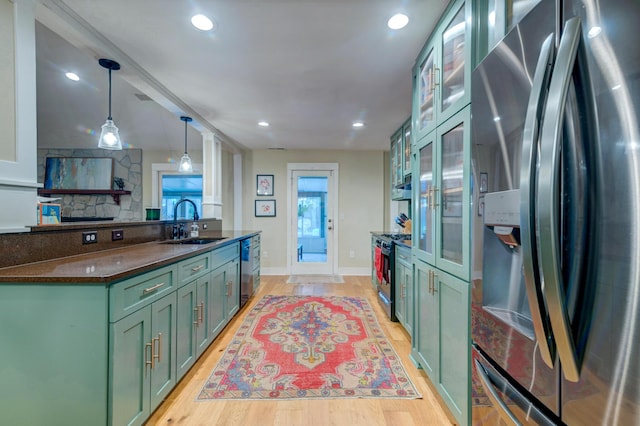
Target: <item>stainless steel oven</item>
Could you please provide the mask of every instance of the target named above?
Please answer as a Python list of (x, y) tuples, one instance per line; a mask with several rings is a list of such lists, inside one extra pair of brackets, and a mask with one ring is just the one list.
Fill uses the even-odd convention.
[(375, 237), (376, 250), (379, 249), (380, 253), (377, 289), (378, 300), (391, 321), (397, 321), (395, 314), (395, 274), (394, 241), (403, 241), (411, 238), (410, 234), (376, 234)]

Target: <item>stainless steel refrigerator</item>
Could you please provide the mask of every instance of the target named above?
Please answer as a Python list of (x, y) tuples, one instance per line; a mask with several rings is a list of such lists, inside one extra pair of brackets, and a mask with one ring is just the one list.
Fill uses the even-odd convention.
[(499, 42), (472, 73), (472, 163), (474, 215), (472, 221), (472, 413), (474, 425), (515, 424), (640, 425), (640, 135), (638, 110), (640, 105), (640, 0), (541, 1)]

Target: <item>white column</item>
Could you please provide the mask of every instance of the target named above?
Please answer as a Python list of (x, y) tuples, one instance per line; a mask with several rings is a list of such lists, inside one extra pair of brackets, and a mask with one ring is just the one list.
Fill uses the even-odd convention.
[(243, 194), (242, 187), (243, 183), (242, 172), (243, 174), (242, 165), (242, 154), (233, 154), (234, 180), (234, 230), (243, 230)]
[(5, 232), (25, 231), (27, 227), (36, 225), (36, 215), (37, 175), (37, 133), (35, 45), (35, 0), (0, 0), (0, 23), (3, 35), (0, 39), (0, 79), (0, 93), (5, 93), (4, 102), (0, 103), (0, 114), (8, 119), (1, 124), (0, 128), (5, 129), (5, 136), (0, 143), (0, 198), (10, 203), (11, 207), (0, 209), (0, 233)]
[(221, 145), (220, 141), (216, 139), (214, 134), (210, 132), (202, 133), (203, 141), (203, 218), (209, 218), (222, 219), (221, 174)]

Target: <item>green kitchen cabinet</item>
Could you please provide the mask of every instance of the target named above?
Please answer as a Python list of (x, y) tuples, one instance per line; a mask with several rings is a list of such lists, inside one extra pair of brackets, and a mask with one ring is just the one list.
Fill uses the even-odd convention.
[(408, 188), (410, 187), (411, 165), (411, 119), (409, 119), (391, 136), (390, 149), (391, 196), (392, 200), (403, 200), (411, 198), (411, 192)]
[(108, 286), (92, 283), (23, 283), (3, 282), (0, 286), (0, 402), (1, 423), (5, 425), (107, 425), (108, 380)]
[(411, 249), (407, 247), (396, 244), (394, 244), (395, 256), (395, 314), (398, 320), (411, 336), (412, 335), (413, 319), (414, 315), (413, 298), (413, 267), (411, 261)]
[(421, 139), (470, 102), (470, 94), (469, 85), (472, 67), (471, 68), (472, 35), (470, 26), (471, 18), (471, 1), (465, 1), (457, 0), (452, 3), (441, 19), (439, 24), (417, 58), (413, 73), (414, 83), (414, 93), (412, 117), (413, 123), (413, 137), (417, 140)]
[(239, 258), (237, 258), (227, 263), (227, 275), (226, 279), (227, 285), (227, 290), (225, 304), (226, 302), (226, 310), (227, 322), (238, 312), (240, 299), (240, 262)]
[(452, 413), (461, 424), (468, 424), (470, 420), (470, 365), (471, 360), (470, 341), (469, 284), (414, 257), (415, 275), (415, 318), (414, 338), (412, 342), (412, 358), (428, 375)]
[(111, 424), (142, 425), (150, 413), (162, 402), (177, 382), (175, 362), (176, 340), (176, 320), (177, 304), (176, 293), (172, 292), (162, 298), (111, 324), (110, 329), (110, 388), (112, 397), (109, 409)]
[(417, 257), (434, 266), (467, 281), (469, 280), (470, 260), (469, 233), (470, 207), (470, 108), (466, 107), (417, 143), (414, 154), (416, 170), (413, 187), (414, 212), (413, 217), (413, 239)]
[(210, 332), (213, 339), (217, 336), (239, 309), (239, 270), (240, 264), (239, 243), (234, 244), (217, 250), (213, 253), (211, 280), (210, 321)]
[(178, 381), (188, 371), (198, 358), (206, 349), (212, 340), (209, 317), (211, 301), (212, 281), (211, 274), (209, 273), (194, 280), (188, 284), (178, 289), (177, 294), (177, 352), (176, 356)]

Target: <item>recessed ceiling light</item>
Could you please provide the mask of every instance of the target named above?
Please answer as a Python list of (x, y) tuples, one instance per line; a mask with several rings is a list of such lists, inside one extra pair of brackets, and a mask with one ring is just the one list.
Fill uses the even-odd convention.
[(387, 23), (388, 27), (395, 30), (403, 28), (408, 24), (409, 20), (409, 19), (406, 15), (399, 13), (390, 18)]
[(268, 122), (264, 121), (259, 121), (258, 124), (259, 126), (264, 127), (269, 127), (270, 124)]
[(204, 31), (208, 31), (213, 29), (214, 25), (211, 19), (206, 16), (201, 14), (197, 14), (192, 17), (191, 20), (192, 25), (198, 29)]
[(76, 74), (72, 72), (68, 72), (64, 75), (69, 79), (75, 81), (79, 81), (79, 76)]
[(364, 126), (364, 123), (360, 121), (357, 121), (352, 124), (353, 129), (354, 128), (360, 128)]

